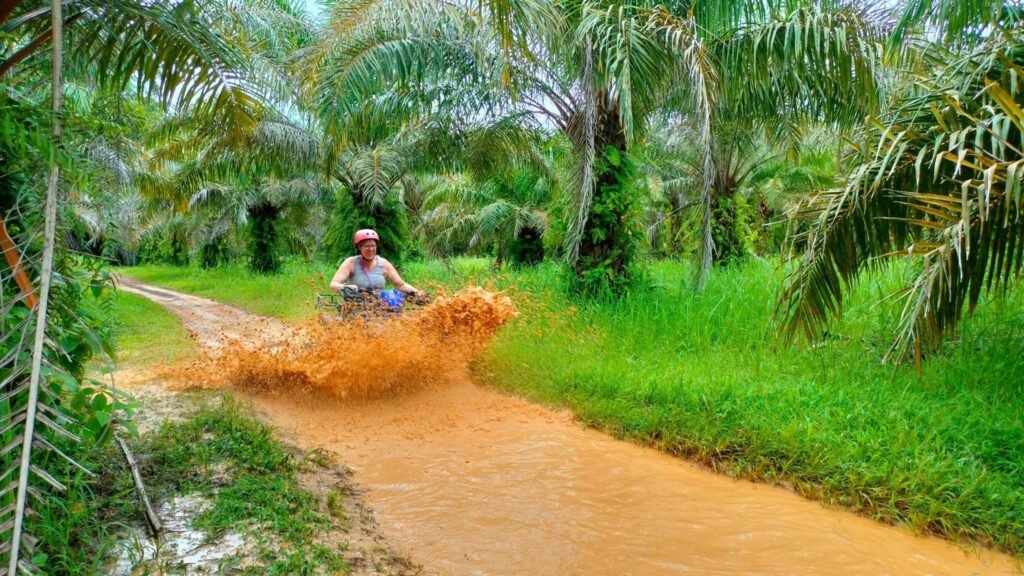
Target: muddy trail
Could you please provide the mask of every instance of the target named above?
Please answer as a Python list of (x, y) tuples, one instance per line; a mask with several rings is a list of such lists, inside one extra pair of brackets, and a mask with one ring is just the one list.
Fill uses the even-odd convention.
[[(326, 335), (251, 315), (214, 301), (126, 281), (121, 288), (147, 296), (179, 316), (198, 341), (214, 351), (216, 359), (178, 372), (189, 386), (231, 386), (254, 403), (261, 416), (294, 445), (331, 450), (355, 470), (355, 480), (367, 489), (382, 529), (398, 548), (424, 567), (425, 574), (466, 575), (748, 575), (777, 574), (922, 575), (1021, 574), (1020, 564), (1010, 557), (986, 551), (971, 551), (940, 539), (915, 536), (903, 528), (886, 526), (853, 514), (827, 509), (780, 488), (732, 480), (687, 462), (586, 429), (565, 412), (557, 412), (474, 384), (466, 367), (471, 355), (500, 322), (494, 317), (470, 323), (473, 342), (432, 342), (415, 330), (444, 330), (437, 318), (407, 325), (398, 336), (382, 338), (380, 334)], [(449, 305), (447, 320), (466, 312)], [(385, 394), (365, 393), (384, 386)]]

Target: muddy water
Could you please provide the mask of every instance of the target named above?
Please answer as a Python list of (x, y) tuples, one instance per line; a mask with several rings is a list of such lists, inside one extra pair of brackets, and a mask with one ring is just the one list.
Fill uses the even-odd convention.
[[(1013, 559), (988, 552), (971, 552), (935, 538), (924, 538), (847, 513), (825, 509), (784, 490), (718, 476), (687, 463), (580, 427), (567, 413), (551, 411), (474, 385), (462, 370), (445, 373), (446, 384), (408, 391), (391, 397), (359, 400), (306, 394), (283, 388), (250, 394), (264, 418), (300, 445), (330, 448), (355, 469), (358, 482), (367, 487), (384, 531), (431, 574), (555, 575), (888, 574), (957, 575), (1022, 573)], [(151, 290), (147, 295), (178, 313), (197, 336), (225, 333), (247, 341), (246, 330), (276, 330), (270, 321), (256, 322), (242, 313), (207, 300)]]

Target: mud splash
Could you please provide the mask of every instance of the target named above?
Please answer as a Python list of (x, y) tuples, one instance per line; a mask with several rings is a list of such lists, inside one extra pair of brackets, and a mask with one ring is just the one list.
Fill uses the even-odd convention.
[(325, 394), (337, 398), (379, 398), (442, 385), (464, 370), (470, 360), (489, 342), (500, 326), (517, 313), (510, 298), (472, 286), (449, 296), (442, 296), (425, 308), (396, 317), (374, 317), (341, 323), (328, 315), (283, 333), (254, 328), (240, 338), (235, 334), (226, 334), (199, 359), (188, 365), (171, 369), (176, 380), (206, 387), (232, 387), (251, 392), (285, 395), (296, 393), (307, 395)]

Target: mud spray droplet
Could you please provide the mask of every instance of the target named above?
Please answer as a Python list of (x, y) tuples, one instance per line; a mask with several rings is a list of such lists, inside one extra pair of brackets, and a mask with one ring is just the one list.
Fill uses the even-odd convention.
[(173, 370), (179, 382), (188, 382), (197, 387), (236, 387), (251, 391), (277, 394), (322, 393), (341, 398), (375, 398), (440, 385), (451, 380), (451, 375), (460, 372), (487, 344), (502, 325), (516, 314), (515, 306), (507, 296), (471, 286), (449, 296), (442, 296), (426, 307), (395, 318), (375, 318), (342, 322), (321, 318), (284, 333), (257, 329), (241, 338), (223, 339), (196, 362)]

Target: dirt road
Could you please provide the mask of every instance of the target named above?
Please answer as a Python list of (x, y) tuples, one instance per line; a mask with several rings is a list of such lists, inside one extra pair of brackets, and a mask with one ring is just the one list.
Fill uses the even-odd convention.
[[(748, 575), (776, 574), (923, 575), (1020, 574), (1019, 564), (1005, 555), (966, 550), (936, 538), (924, 538), (847, 513), (826, 509), (779, 488), (731, 480), (674, 458), (582, 428), (568, 413), (549, 410), (474, 384), (465, 372), (449, 377), (446, 384), (378, 400), (331, 400), (287, 390), (250, 396), (264, 418), (295, 444), (332, 450), (356, 470), (356, 480), (367, 489), (385, 534), (431, 574), (472, 575)], [(210, 300), (128, 283), (122, 287), (150, 298), (177, 314), (200, 342), (257, 339), (256, 332), (288, 335), (289, 328)]]

